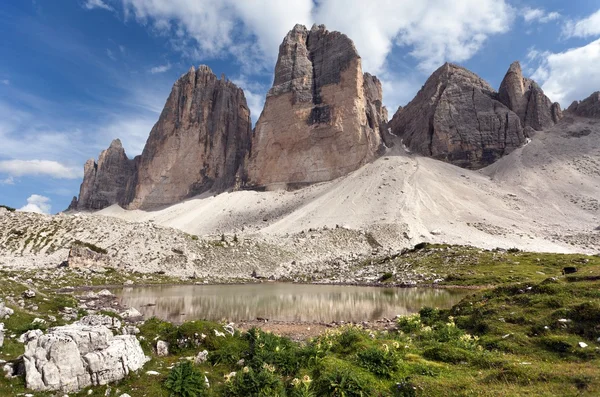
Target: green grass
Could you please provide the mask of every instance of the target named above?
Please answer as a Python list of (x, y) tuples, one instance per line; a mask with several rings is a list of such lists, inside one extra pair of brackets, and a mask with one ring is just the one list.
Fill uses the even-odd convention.
[[(333, 329), (311, 340), (301, 343), (256, 329), (223, 337), (216, 336), (214, 330), (223, 331), (222, 324), (200, 321), (187, 322), (179, 326), (156, 319), (149, 319), (141, 326), (142, 348), (152, 359), (139, 374), (132, 374), (110, 388), (134, 396), (170, 396), (164, 384), (173, 366), (205, 349), (209, 351), (208, 362), (194, 366), (194, 372), (206, 375), (211, 385), (206, 396), (320, 396), (324, 395), (369, 396), (589, 396), (600, 395), (600, 356), (597, 339), (600, 335), (600, 265), (598, 257), (484, 250), (468, 247), (426, 245), (418, 249), (385, 259), (386, 265), (402, 267), (408, 262), (425, 271), (445, 275), (445, 283), (467, 286), (496, 285), (477, 290), (449, 310), (423, 308), (419, 314), (399, 319), (395, 331), (374, 332), (351, 326)], [(36, 312), (15, 307), (15, 315), (5, 322), (7, 334), (21, 332), (29, 327), (34, 317), (46, 318), (66, 306), (76, 307), (76, 302), (68, 295), (58, 294), (50, 289), (40, 288), (36, 297), (27, 302), (39, 305)], [(88, 279), (78, 272), (65, 269), (64, 277), (71, 283), (111, 281), (117, 283), (127, 279), (141, 280), (142, 275), (111, 272)], [(35, 273), (0, 272), (0, 286), (3, 296), (19, 296), (29, 286), (8, 277), (35, 278)], [(25, 392), (22, 378), (8, 380), (0, 376), (0, 395), (14, 395)], [(0, 359), (13, 359), (23, 352), (23, 346), (9, 337), (0, 351)], [(171, 355), (158, 358), (154, 352), (156, 338), (169, 342)], [(576, 266), (579, 272), (563, 276), (560, 272), (564, 266)], [(107, 386), (90, 388), (92, 396), (103, 396)], [(233, 371), (239, 373), (228, 381), (224, 376)], [(148, 370), (160, 372), (158, 376), (145, 375)], [(152, 281), (159, 282), (167, 280), (156, 276)], [(34, 285), (44, 285), (41, 280), (34, 279)], [(72, 395), (87, 396), (87, 390)], [(579, 342), (586, 342), (587, 348), (578, 347)]]

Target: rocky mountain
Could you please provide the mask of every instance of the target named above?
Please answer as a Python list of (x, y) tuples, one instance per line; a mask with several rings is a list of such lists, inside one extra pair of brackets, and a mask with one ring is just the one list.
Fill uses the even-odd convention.
[(127, 156), (120, 140), (114, 139), (107, 150), (102, 151), (96, 164), (95, 159), (90, 159), (85, 163), (84, 170), (84, 178), (80, 188), (79, 198), (71, 203), (70, 209), (87, 210), (92, 210), (101, 209), (116, 203), (122, 206), (126, 205), (131, 201), (135, 184), (138, 158), (130, 160)]
[(193, 67), (175, 83), (159, 119), (153, 128), (141, 155), (132, 160), (128, 159), (119, 139), (114, 140), (109, 148), (101, 153), (97, 164), (92, 158), (84, 165), (84, 179), (81, 185), (79, 197), (68, 209), (87, 210), (98, 210), (114, 204), (131, 208), (148, 208), (175, 203), (192, 196), (208, 191), (221, 192), (235, 185), (240, 170), (251, 143), (251, 126), (250, 113), (243, 91), (222, 76), (219, 80), (207, 66), (200, 66), (197, 70)]
[(574, 101), (567, 109), (569, 113), (584, 117), (595, 118), (600, 118), (600, 91), (595, 92), (587, 98), (581, 101)]
[(291, 188), (329, 180), (349, 173), (375, 158), (382, 147), (381, 133), (387, 120), (387, 112), (382, 105), (381, 83), (374, 76), (362, 73), (361, 60), (352, 41), (346, 36), (338, 32), (330, 32), (322, 25), (310, 28), (297, 24), (287, 35), (280, 46), (273, 85), (267, 95), (265, 106), (256, 126), (245, 177), (246, 186), (253, 188)]
[(536, 82), (530, 79), (523, 77), (521, 67), (519, 62), (514, 62), (510, 66), (500, 86), (498, 94), (500, 101), (518, 115), (523, 127), (529, 126), (535, 130), (539, 131), (552, 126), (558, 122), (562, 116), (562, 112), (558, 103), (552, 103)]
[(250, 147), (251, 131), (250, 113), (243, 91), (222, 76), (219, 80), (208, 66), (200, 66), (197, 70), (192, 68), (175, 83), (159, 119), (151, 131), (140, 159), (134, 198), (129, 207), (134, 208), (148, 208), (175, 203), (189, 197), (208, 191), (221, 192), (233, 186), (245, 156)]
[(411, 151), (466, 168), (477, 169), (490, 164), (525, 143), (526, 138), (519, 117), (497, 99), (496, 91), (486, 82), (475, 74), (460, 66), (446, 63), (432, 74), (413, 100), (395, 114), (389, 125), (392, 133), (401, 139), (402, 143)]

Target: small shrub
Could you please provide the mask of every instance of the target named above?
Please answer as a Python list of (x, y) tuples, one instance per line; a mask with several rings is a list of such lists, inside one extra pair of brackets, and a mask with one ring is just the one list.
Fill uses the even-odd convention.
[(406, 377), (392, 387), (392, 395), (395, 397), (416, 397), (416, 388), (410, 380), (410, 377)]
[(264, 397), (283, 396), (285, 392), (285, 388), (282, 381), (274, 372), (273, 368), (266, 366), (257, 372), (250, 367), (245, 367), (226, 383), (225, 396), (236, 397)]
[(357, 355), (359, 365), (377, 376), (389, 379), (398, 368), (398, 359), (393, 352), (390, 351), (387, 345), (383, 345), (382, 348), (378, 348), (372, 347), (359, 352)]
[(441, 314), (439, 309), (428, 307), (424, 307), (419, 311), (419, 315), (422, 323), (426, 325), (430, 326), (439, 321), (441, 321)]
[(184, 361), (173, 368), (170, 372), (163, 386), (169, 391), (171, 396), (182, 397), (197, 397), (206, 396), (207, 392), (203, 374), (194, 368), (192, 363), (188, 361)]
[(377, 280), (380, 282), (384, 282), (389, 281), (393, 278), (393, 274), (390, 272), (386, 272)]
[(344, 369), (336, 368), (322, 374), (315, 382), (315, 389), (318, 396), (345, 397), (362, 397), (370, 395), (370, 391), (361, 377), (355, 374), (350, 369)]
[(0, 205), (0, 208), (4, 208), (10, 212), (15, 212), (16, 210), (17, 209), (4, 205)]
[(421, 329), (422, 325), (419, 314), (415, 314), (413, 315), (400, 317), (397, 321), (397, 328), (401, 331), (405, 333), (413, 333)]
[(84, 242), (79, 240), (75, 240), (72, 244), (74, 246), (82, 246), (87, 248), (94, 252), (107, 255), (106, 254), (109, 252), (105, 249), (97, 246), (91, 243)]

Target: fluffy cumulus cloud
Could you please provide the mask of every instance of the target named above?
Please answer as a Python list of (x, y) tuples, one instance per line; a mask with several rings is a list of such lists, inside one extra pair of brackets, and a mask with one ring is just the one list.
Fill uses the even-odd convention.
[(368, 7), (360, 0), (323, 0), (316, 11), (315, 19), (326, 23), (329, 27), (346, 33), (354, 40), (363, 59), (365, 69), (378, 74), (384, 66), (387, 57), (394, 45), (407, 48), (412, 56), (418, 61), (419, 67), (423, 72), (430, 72), (446, 61), (462, 62), (472, 57), (482, 46), (489, 36), (503, 33), (508, 31), (514, 18), (514, 9), (503, 0), (463, 0), (458, 2), (450, 0), (425, 0), (417, 2), (401, 1), (383, 1)]
[(27, 204), (18, 210), (20, 211), (27, 212), (31, 212), (43, 214), (49, 214), (51, 210), (50, 198), (41, 195), (33, 194), (27, 200)]
[(80, 169), (66, 166), (56, 161), (42, 160), (16, 160), (0, 160), (0, 173), (8, 174), (9, 177), (32, 176), (46, 176), (58, 179), (77, 179), (81, 177), (82, 173)]
[(387, 56), (395, 45), (408, 48), (411, 55), (418, 60), (420, 69), (429, 72), (447, 60), (460, 62), (469, 59), (479, 50), (489, 36), (506, 32), (510, 27), (516, 11), (504, 0), (426, 0), (415, 2), (390, 0), (367, 4), (361, 0), (297, 0), (293, 2), (274, 0), (239, 1), (235, 0), (174, 0), (167, 2), (160, 0), (122, 0), (126, 17), (132, 16), (142, 23), (149, 25), (158, 32), (173, 34), (175, 46), (193, 57), (206, 58), (233, 55), (242, 63), (248, 63), (255, 68), (262, 63), (273, 64), (277, 53), (277, 48), (285, 34), (298, 22), (310, 26), (313, 22), (326, 24), (329, 28), (344, 32), (354, 40), (363, 59), (365, 69), (376, 74), (383, 69)]
[(580, 100), (587, 97), (600, 86), (600, 46), (600, 38), (582, 47), (573, 48), (559, 53), (548, 53), (534, 54), (530, 52), (530, 56), (539, 58), (540, 65), (532, 76), (536, 80), (543, 82), (542, 88), (551, 99), (558, 102), (564, 107), (568, 106), (573, 100)]
[(557, 12), (546, 12), (545, 10), (537, 8), (533, 8), (525, 7), (522, 11), (521, 15), (525, 21), (529, 23), (536, 22), (543, 23), (547, 23), (551, 21), (557, 20), (561, 18), (561, 14)]
[(570, 37), (584, 37), (600, 36), (600, 9), (588, 17), (583, 18), (579, 20), (569, 21), (565, 24), (563, 32), (565, 36)]

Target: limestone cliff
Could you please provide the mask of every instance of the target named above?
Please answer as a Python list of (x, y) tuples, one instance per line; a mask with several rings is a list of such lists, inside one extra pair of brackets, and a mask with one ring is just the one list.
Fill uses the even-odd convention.
[(527, 126), (539, 131), (552, 126), (558, 122), (562, 116), (562, 112), (558, 103), (552, 103), (536, 82), (530, 79), (523, 77), (521, 67), (519, 62), (514, 62), (510, 66), (500, 86), (498, 95), (501, 102), (518, 115), (523, 127)]
[(360, 58), (352, 41), (346, 36), (338, 32), (330, 32), (323, 26), (314, 26), (309, 30), (301, 25), (296, 25), (287, 35), (280, 46), (273, 85), (267, 95), (265, 106), (256, 125), (244, 180), (247, 188), (291, 188), (333, 179), (351, 172), (377, 156), (377, 152), (382, 148), (380, 129), (386, 123), (387, 113), (381, 102), (381, 83), (371, 75), (363, 75)]
[(568, 112), (579, 116), (593, 118), (600, 118), (600, 91), (595, 92), (587, 98), (581, 101), (575, 101), (567, 108)]
[[(93, 158), (89, 160), (85, 163), (84, 170), (84, 178), (80, 188), (79, 198), (76, 203), (78, 210), (93, 210), (105, 208), (115, 203), (125, 207), (131, 200), (135, 182), (136, 168), (136, 160), (129, 160), (119, 139), (114, 139), (109, 148), (101, 152), (97, 164)], [(73, 201), (70, 208), (74, 205)]]
[(240, 167), (249, 148), (251, 135), (251, 126), (250, 113), (243, 91), (222, 76), (219, 80), (207, 66), (200, 66), (196, 71), (193, 67), (175, 83), (159, 119), (151, 131), (140, 160), (135, 196), (130, 208), (148, 208), (175, 203), (189, 197), (208, 191), (221, 192), (233, 186)]
[(467, 168), (477, 169), (490, 164), (523, 144), (526, 138), (518, 116), (498, 100), (496, 91), (486, 82), (478, 76), (462, 67), (446, 63), (436, 71), (432, 75), (410, 103), (398, 110), (389, 124), (392, 133), (398, 137), (406, 147), (415, 152)]

